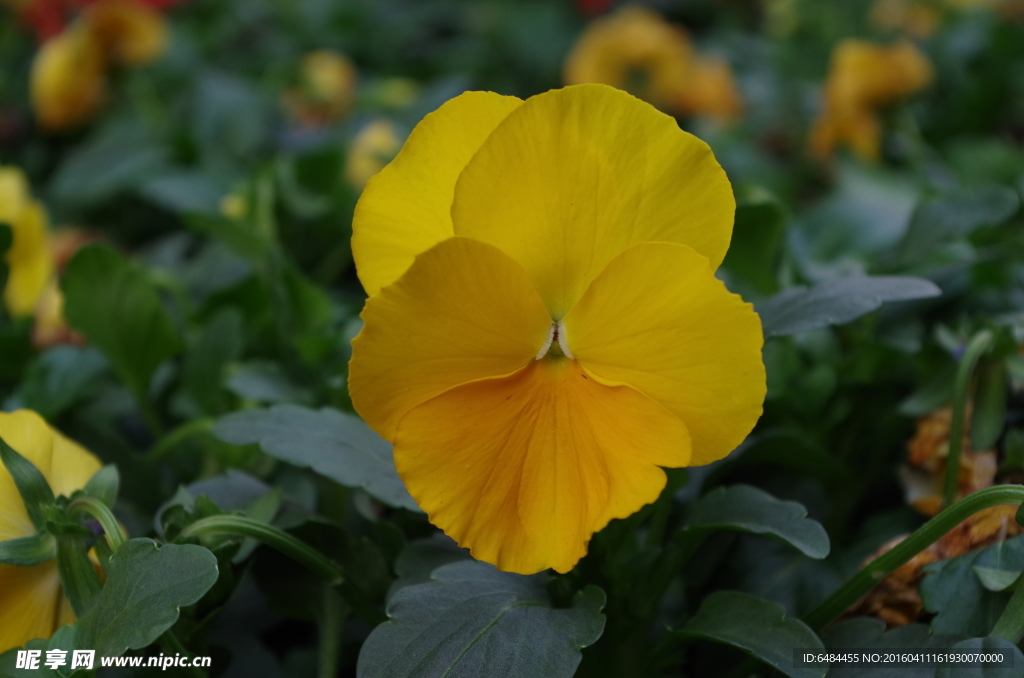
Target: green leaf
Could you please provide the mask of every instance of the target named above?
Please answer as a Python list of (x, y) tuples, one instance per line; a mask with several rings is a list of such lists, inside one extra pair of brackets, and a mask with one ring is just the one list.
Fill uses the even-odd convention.
[(1013, 585), (1020, 577), (1021, 571), (1001, 569), (974, 565), (972, 569), (984, 588), (989, 591), (1004, 591)]
[(242, 314), (236, 309), (228, 308), (221, 311), (210, 320), (190, 347), (185, 359), (182, 373), (183, 385), (188, 394), (204, 412), (217, 413), (227, 408), (224, 388), (227, 366), (239, 358), (244, 347)]
[(794, 649), (824, 649), (822, 642), (806, 624), (796, 619), (786, 619), (784, 609), (781, 605), (741, 593), (728, 591), (717, 591), (706, 597), (696, 613), (683, 628), (673, 632), (685, 637), (700, 638), (733, 646), (766, 663), (792, 678), (824, 678), (826, 667), (798, 667), (794, 665)]
[(999, 653), (1012, 656), (1012, 668), (1000, 666), (944, 666), (937, 669), (935, 678), (1024, 678), (1024, 654), (1011, 642), (1002, 638), (994, 637), (983, 637), (964, 640), (953, 645), (951, 650), (973, 653)]
[(434, 571), (432, 582), (403, 588), (390, 599), (387, 610), (390, 620), (376, 628), (364, 644), (358, 660), (357, 674), (366, 678), (407, 678), (433, 676), (469, 678), (498, 675), (508, 678), (571, 678), (581, 659), (580, 650), (596, 641), (603, 632), (605, 595), (598, 587), (590, 586), (575, 595), (572, 609), (553, 609), (546, 592), (546, 575), (525, 576), (501, 572), (488, 564), (472, 561), (448, 564)]
[(119, 376), (138, 398), (142, 398), (147, 392), (153, 373), (162, 362), (182, 350), (182, 341), (161, 303), (157, 291), (144, 271), (113, 248), (105, 245), (92, 245), (83, 248), (70, 260), (62, 279), (62, 287), (65, 297), (65, 314), (69, 322), (103, 352)]
[(358, 417), (328, 408), (317, 410), (281, 403), (268, 409), (252, 409), (233, 413), (219, 419), (213, 429), (214, 436), (235, 445), (258, 444), (265, 453), (297, 466), (307, 467), (345, 486), (361, 488), (387, 505), (419, 511), (418, 507), (406, 490), (394, 467), (391, 446), (374, 432)]
[(857, 275), (821, 283), (812, 288), (792, 287), (756, 305), (766, 337), (794, 334), (831, 325), (844, 324), (879, 308), (884, 302), (905, 301), (939, 296), (942, 292), (934, 283), (920, 278), (893, 276), (869, 276)]
[(1017, 192), (1005, 186), (991, 185), (972, 189), (952, 191), (924, 202), (916, 208), (904, 238), (899, 247), (901, 258), (906, 262), (916, 261), (928, 254), (945, 240), (954, 237), (967, 235), (981, 226), (1001, 224), (1015, 214), (1020, 206)]
[(970, 430), (971, 443), (974, 450), (984, 450), (994, 445), (1002, 434), (1006, 419), (1008, 384), (1008, 375), (1003, 361), (997, 360), (984, 363), (977, 369), (977, 385), (975, 389), (973, 411)]
[(403, 587), (430, 582), (433, 571), (447, 564), (471, 559), (469, 551), (459, 547), (452, 539), (442, 534), (430, 538), (417, 540), (407, 545), (399, 555), (394, 564), (394, 569), (399, 578), (393, 583), (389, 592), (389, 597)]
[(220, 203), (229, 188), (214, 175), (197, 171), (183, 170), (173, 170), (164, 174), (154, 177), (141, 186), (140, 193), (151, 200), (174, 212), (216, 215), (220, 213)]
[(41, 532), (34, 535), (0, 542), (0, 564), (20, 566), (30, 566), (53, 560), (56, 556), (56, 541), (52, 535), (45, 532)]
[(920, 588), (925, 610), (937, 613), (930, 624), (934, 633), (954, 634), (979, 637), (987, 635), (1002, 613), (1011, 595), (1010, 591), (993, 591), (984, 586), (994, 584), (1005, 576), (986, 574), (983, 582), (977, 573), (977, 567), (1019, 574), (1024, 571), (1024, 536), (1018, 536), (986, 548), (973, 551), (959, 557), (940, 561), (926, 566)]
[(11, 227), (5, 223), (0, 223), (0, 291), (6, 287), (7, 278), (9, 273), (9, 267), (7, 263), (7, 253), (10, 248), (13, 241), (13, 235)]
[(64, 345), (45, 350), (31, 363), (18, 394), (22, 406), (36, 411), (47, 420), (53, 420), (73, 405), (88, 397), (96, 388), (98, 379), (107, 369), (107, 362), (96, 348)]
[(10, 474), (18, 490), (30, 519), (38, 531), (43, 531), (46, 524), (45, 507), (54, 505), (55, 499), (52, 491), (46, 479), (38, 469), (27, 459), (8, 445), (4, 440), (0, 437), (0, 460)]
[[(860, 617), (841, 622), (821, 632), (821, 639), (829, 650), (845, 651), (870, 649), (882, 653), (887, 650), (910, 649), (925, 651), (941, 651), (949, 649), (959, 637), (933, 636), (925, 624), (911, 624), (886, 631), (886, 624), (877, 618)], [(935, 668), (911, 668), (903, 666), (888, 666), (836, 663), (829, 668), (828, 678), (920, 678), (932, 678)]]
[(120, 482), (120, 477), (117, 467), (113, 465), (107, 465), (102, 468), (93, 475), (89, 480), (83, 490), (86, 495), (98, 499), (106, 504), (107, 506), (112, 507), (117, 499)]
[(266, 360), (254, 360), (234, 367), (231, 371), (226, 384), (228, 389), (240, 398), (259, 403), (308, 403), (311, 399), (308, 392), (292, 383), (278, 363)]
[(150, 539), (132, 539), (123, 544), (112, 556), (108, 565), (106, 583), (87, 613), (78, 620), (77, 644), (80, 648), (95, 649), (98, 656), (119, 656), (129, 649), (139, 649), (148, 646), (177, 621), (180, 608), (197, 602), (216, 582), (218, 573), (216, 556), (201, 546), (165, 544), (160, 548)]
[[(92, 674), (83, 673), (79, 668), (74, 673), (69, 669), (72, 662), (72, 652), (76, 649), (81, 649), (76, 644), (76, 627), (69, 625), (65, 625), (56, 630), (50, 639), (34, 639), (29, 641), (21, 648), (13, 648), (0, 655), (0, 678), (62, 678), (73, 675), (80, 676)], [(38, 667), (34, 669), (22, 668), (17, 668), (17, 656), (20, 649), (40, 651)], [(50, 669), (45, 664), (48, 650), (61, 650), (67, 653), (65, 657), (67, 661), (66, 665), (56, 669)], [(99, 660), (94, 658), (94, 669), (99, 667)]]
[(739, 198), (736, 210), (732, 241), (722, 265), (731, 275), (751, 285), (761, 294), (772, 294), (778, 290), (777, 269), (783, 237), (786, 229), (787, 215), (785, 208), (772, 194), (760, 187), (755, 187)]
[(685, 526), (686, 530), (703, 529), (727, 529), (766, 535), (788, 543), (810, 557), (818, 559), (826, 557), (831, 549), (827, 533), (817, 521), (807, 518), (807, 510), (800, 503), (780, 500), (759, 489), (745, 484), (717, 488), (695, 502), (692, 506)]

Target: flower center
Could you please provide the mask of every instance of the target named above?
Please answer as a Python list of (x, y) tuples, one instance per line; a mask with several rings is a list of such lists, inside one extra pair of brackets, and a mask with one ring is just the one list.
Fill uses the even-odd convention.
[(575, 359), (569, 348), (566, 339), (565, 327), (561, 321), (553, 321), (550, 326), (548, 336), (544, 344), (538, 352), (535, 359), (539, 360), (550, 354), (557, 356), (564, 356), (570, 359)]

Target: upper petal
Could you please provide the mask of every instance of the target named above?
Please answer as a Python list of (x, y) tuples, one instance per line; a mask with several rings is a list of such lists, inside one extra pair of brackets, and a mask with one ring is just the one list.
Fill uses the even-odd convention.
[(55, 495), (69, 496), (77, 490), (82, 489), (93, 475), (101, 469), (102, 465), (98, 458), (77, 443), (64, 436), (58, 430), (53, 430), (53, 437), (52, 468), (48, 477), (49, 483)]
[(448, 101), (418, 124), (395, 159), (367, 183), (354, 213), (352, 248), (359, 277), (368, 294), (374, 296), (383, 287), (398, 279), (412, 263), (415, 256), (453, 234), (450, 212), (456, 180), (469, 160), (498, 124), (513, 110), (522, 104), (521, 100), (488, 92), (467, 92)]
[(477, 381), (455, 388), (412, 409), (400, 422), (394, 442), (395, 464), (407, 487), (432, 522), (480, 559), (507, 571), (529, 574), (550, 568), (567, 573), (586, 552), (590, 537), (612, 519), (626, 517), (657, 498), (666, 483), (661, 466), (686, 466), (690, 457), (690, 441), (683, 423), (663, 407), (629, 386), (609, 386), (590, 379), (575, 360), (545, 357), (504, 378)]
[(714, 275), (706, 259), (686, 246), (666, 243), (643, 243), (626, 250), (608, 265), (564, 319), (566, 340), (574, 356), (590, 374), (608, 383), (627, 383), (666, 407), (684, 422), (693, 440), (692, 465), (701, 465), (725, 457), (748, 435), (760, 416), (766, 391), (766, 376), (761, 353), (763, 342), (761, 323), (752, 306), (728, 291)]
[(411, 408), (451, 388), (473, 380), (509, 374), (533, 360), (548, 336), (551, 320), (521, 266), (492, 246), (463, 238), (450, 238), (419, 255), (403, 277), (368, 299), (362, 314), (365, 326), (353, 342), (349, 384), (354, 407), (369, 425), (383, 437), (392, 441), (399, 419)]
[(578, 85), (534, 96), (502, 120), (459, 176), (452, 211), (455, 234), (494, 244), (523, 265), (555, 318), (563, 316), (608, 262), (632, 244), (648, 241), (683, 242), (708, 258), (715, 268), (721, 263), (730, 242), (735, 203), (728, 179), (705, 143), (679, 129), (674, 119), (630, 95), (604, 85)]

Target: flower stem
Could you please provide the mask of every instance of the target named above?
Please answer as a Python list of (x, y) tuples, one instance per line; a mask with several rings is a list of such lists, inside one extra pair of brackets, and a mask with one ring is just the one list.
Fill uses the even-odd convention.
[(97, 520), (103, 528), (106, 539), (110, 546), (112, 552), (116, 552), (121, 545), (126, 541), (117, 520), (107, 505), (97, 498), (84, 496), (74, 500), (67, 506), (67, 512), (72, 515), (79, 512), (88, 514)]
[(1009, 602), (989, 635), (1003, 638), (1014, 644), (1018, 644), (1024, 636), (1024, 582), (1018, 581), (1017, 586)]
[(323, 605), (319, 622), (319, 663), (318, 678), (333, 678), (337, 675), (340, 656), (342, 629), (346, 613), (346, 608), (336, 592), (329, 588), (324, 592)]
[(337, 589), (342, 596), (371, 627), (386, 620), (386, 616), (376, 609), (355, 586), (348, 582), (341, 568), (335, 563), (316, 550), (289, 534), (275, 527), (243, 516), (218, 515), (200, 519), (183, 529), (181, 537), (218, 535), (251, 537), (277, 550), (302, 564), (312, 572)]
[(954, 386), (954, 398), (946, 468), (943, 505), (948, 508), (956, 501), (965, 415), (971, 378), (977, 363), (981, 356), (992, 345), (993, 335), (989, 330), (981, 330), (971, 338), (962, 357), (956, 374)]
[(944, 510), (892, 549), (867, 564), (848, 581), (805, 617), (804, 621), (814, 629), (820, 629), (834, 620), (866, 594), (882, 579), (939, 539), (961, 522), (978, 511), (1000, 505), (1019, 505), (1024, 503), (1024, 485), (1001, 485), (984, 489), (970, 495)]

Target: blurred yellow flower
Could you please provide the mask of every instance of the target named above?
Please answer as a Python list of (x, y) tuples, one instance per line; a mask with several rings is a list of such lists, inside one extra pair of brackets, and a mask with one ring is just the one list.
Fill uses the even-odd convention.
[(867, 161), (878, 161), (881, 149), (881, 124), (875, 110), (926, 88), (932, 82), (934, 75), (931, 61), (910, 42), (900, 41), (888, 46), (881, 46), (855, 39), (848, 39), (841, 42), (833, 52), (824, 92), (823, 109), (811, 132), (811, 149), (818, 157), (829, 157), (839, 145), (846, 145), (860, 158)]
[(106, 86), (106, 70), (109, 64), (140, 65), (151, 61), (163, 53), (167, 43), (165, 19), (155, 9), (133, 0), (99, 0), (85, 8), (76, 21), (57, 36), (46, 41), (37, 53), (32, 67), (31, 84), (31, 99), (37, 120), (44, 129), (57, 132), (89, 120), (96, 112), (103, 100)]
[[(75, 617), (62, 591), (56, 561), (50, 561), (29, 567), (0, 564), (0, 652), (17, 647), (34, 638), (49, 638), (59, 626), (73, 622)], [(68, 496), (85, 485), (89, 478), (101, 468), (100, 462), (90, 453), (52, 428), (34, 411), (20, 410), (12, 413), (0, 413), (0, 436), (16, 451), (35, 465), (46, 478), (55, 495)], [(32, 536), (35, 530), (12, 478), (5, 468), (0, 464), (0, 541)]]
[(26, 178), (19, 169), (12, 167), (0, 167), (0, 223), (5, 223), (11, 228), (12, 242), (5, 258), (9, 268), (8, 279), (3, 291), (5, 307), (10, 315), (17, 317), (32, 314), (37, 302), (53, 272), (53, 264), (47, 245), (47, 218), (43, 206), (31, 196)]
[(593, 21), (583, 33), (565, 62), (563, 76), (566, 84), (601, 83), (630, 92), (666, 111), (684, 115), (705, 116), (721, 122), (730, 122), (739, 117), (743, 106), (729, 66), (723, 59), (696, 55), (685, 31), (668, 23), (657, 12), (642, 6), (628, 6), (610, 15)]
[(34, 112), (40, 125), (47, 130), (60, 130), (82, 123), (93, 116), (103, 99), (106, 86), (106, 79), (102, 49), (92, 32), (83, 24), (76, 24), (42, 45), (33, 62), (31, 76), (31, 99)]
[(354, 104), (357, 79), (357, 73), (353, 64), (344, 54), (331, 50), (318, 50), (305, 55), (300, 65), (300, 85), (284, 94), (285, 104), (295, 118), (307, 125), (316, 126), (343, 119), (349, 112)]
[(345, 177), (349, 183), (360, 189), (392, 159), (401, 147), (402, 142), (394, 125), (386, 120), (375, 120), (366, 125), (356, 136), (349, 145), (345, 171)]
[(35, 304), (32, 340), (35, 347), (39, 349), (63, 343), (84, 343), (84, 339), (68, 325), (63, 313), (64, 297), (59, 284), (59, 276), (67, 262), (82, 246), (101, 239), (97, 233), (71, 227), (52, 230), (46, 243), (54, 272)]
[(729, 292), (714, 274), (730, 243), (735, 204), (730, 183), (705, 142), (680, 130), (674, 119), (628, 94), (603, 85), (579, 85), (538, 95), (526, 100), (475, 91), (454, 98), (420, 122), (397, 157), (368, 183), (355, 211), (353, 249), (359, 276), (369, 296), (349, 367), (353, 405), (373, 429), (393, 443), (396, 466), (411, 494), (435, 524), (479, 558), (509, 572), (530, 573), (550, 568), (567, 573), (585, 553), (593, 532), (655, 500), (667, 482), (662, 468), (706, 464), (726, 456), (746, 437), (760, 415), (765, 391), (761, 323), (751, 306)]
[(100, 0), (91, 4), (84, 9), (81, 19), (93, 34), (109, 61), (131, 66), (146, 64), (156, 59), (165, 51), (167, 43), (167, 26), (164, 17), (155, 8), (133, 0)]

